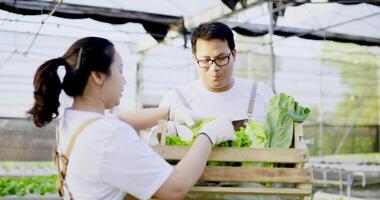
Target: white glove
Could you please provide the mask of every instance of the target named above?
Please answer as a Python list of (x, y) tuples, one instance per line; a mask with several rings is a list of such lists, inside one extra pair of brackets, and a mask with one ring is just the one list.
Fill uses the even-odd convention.
[(166, 136), (173, 137), (171, 136), (175, 136), (179, 135), (177, 133), (176, 123), (171, 121), (168, 121), (166, 125), (168, 127), (166, 127), (167, 129)]
[(175, 124), (176, 130), (177, 128), (177, 133), (178, 135), (183, 141), (190, 142), (193, 140), (193, 135), (194, 135), (192, 130), (186, 126), (184, 125), (179, 124)]
[(192, 127), (195, 123), (193, 119), (193, 115), (192, 111), (188, 108), (184, 106), (180, 105), (174, 105), (169, 107), (169, 119), (180, 123), (185, 123), (187, 126)]
[[(159, 141), (158, 134), (161, 130), (159, 130), (159, 126), (155, 126), (151, 129), (150, 133), (149, 140), (148, 142), (150, 146), (155, 146), (159, 145)], [(167, 129), (166, 136), (172, 137), (173, 136), (177, 136), (177, 128), (175, 123), (170, 121), (168, 122), (167, 123)]]
[(199, 134), (204, 133), (208, 136), (214, 146), (215, 145), (225, 141), (232, 140), (232, 141), (236, 140), (236, 136), (234, 132), (233, 126), (231, 121), (226, 119), (217, 119), (211, 122), (210, 122), (203, 126), (199, 132)]

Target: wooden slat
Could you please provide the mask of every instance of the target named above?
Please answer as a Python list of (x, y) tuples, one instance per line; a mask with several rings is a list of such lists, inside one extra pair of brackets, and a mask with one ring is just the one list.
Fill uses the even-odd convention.
[[(287, 163), (300, 163), (307, 162), (309, 157), (307, 150), (300, 149), (286, 148), (244, 148), (222, 147), (220, 148), (214, 147), (209, 157), (208, 161), (220, 161), (243, 162), (247, 161), (260, 162), (264, 162)], [(176, 146), (158, 146), (153, 149), (165, 159), (170, 160), (180, 160), (188, 151), (190, 147)]]
[[(301, 148), (300, 147), (300, 142), (303, 138), (303, 128), (302, 124), (298, 123), (294, 123), (294, 127), (293, 125), (294, 131), (294, 147), (297, 149)], [(311, 190), (312, 187), (311, 184), (308, 184), (298, 183), (296, 186), (297, 189), (302, 189)], [(295, 167), (297, 168), (295, 169), (303, 169), (304, 167), (304, 163), (297, 163)], [(312, 183), (313, 181), (312, 176), (313, 178), (312, 171), (311, 173), (311, 178), (310, 182)], [(302, 200), (304, 199), (304, 196), (300, 196), (299, 199)]]
[(229, 181), (252, 182), (258, 182), (287, 183), (311, 183), (313, 179), (311, 169), (282, 168), (254, 168), (234, 167), (212, 166), (207, 166), (200, 180), (215, 181)]
[(309, 189), (286, 188), (246, 188), (226, 187), (213, 187), (199, 186), (195, 186), (190, 190), (191, 192), (212, 193), (234, 194), (253, 194), (274, 195), (297, 195), (295, 196), (304, 195), (310, 195), (312, 191)]
[(296, 133), (299, 135), (297, 136), (303, 137), (304, 136), (303, 133), (303, 128), (302, 123), (294, 123), (294, 133)]
[(302, 134), (303, 129), (302, 131), (302, 126), (300, 124), (296, 123), (295, 122), (293, 126), (294, 136), (294, 148), (298, 149), (300, 144), (300, 138), (301, 140), (303, 133)]
[(161, 134), (160, 144), (161, 146), (165, 146), (166, 139), (167, 127), (167, 122), (163, 120), (159, 120), (158, 122), (158, 126), (160, 131), (159, 133)]

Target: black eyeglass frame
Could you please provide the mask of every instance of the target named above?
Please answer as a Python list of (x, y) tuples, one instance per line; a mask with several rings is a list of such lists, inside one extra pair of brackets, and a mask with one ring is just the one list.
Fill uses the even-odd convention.
[[(214, 59), (210, 59), (200, 60), (197, 58), (195, 54), (194, 55), (195, 58), (197, 63), (200, 68), (208, 68), (212, 65), (213, 61), (217, 66), (222, 67), (223, 67), (229, 64), (230, 59), (232, 52), (232, 51), (226, 56), (218, 57)], [(219, 59), (226, 59), (226, 58), (228, 59), (226, 64), (221, 64), (223, 65), (218, 64), (217, 61)], [(201, 61), (206, 62), (207, 60), (207, 66), (202, 66), (200, 63)]]

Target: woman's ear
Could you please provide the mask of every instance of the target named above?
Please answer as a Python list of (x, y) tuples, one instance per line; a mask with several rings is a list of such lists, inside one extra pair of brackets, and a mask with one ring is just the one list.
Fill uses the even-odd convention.
[(194, 62), (197, 62), (197, 58), (196, 58), (195, 54), (192, 54), (192, 58)]
[(105, 80), (106, 80), (106, 75), (104, 73), (100, 72), (98, 72), (92, 71), (90, 75), (93, 82), (97, 85), (101, 86), (103, 85)]

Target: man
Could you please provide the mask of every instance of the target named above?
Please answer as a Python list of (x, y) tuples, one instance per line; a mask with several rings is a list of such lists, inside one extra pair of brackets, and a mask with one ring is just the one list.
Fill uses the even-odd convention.
[(187, 106), (192, 109), (195, 114), (203, 118), (209, 118), (224, 117), (232, 120), (249, 119), (254, 119), (260, 122), (264, 122), (266, 118), (266, 105), (273, 95), (273, 90), (263, 83), (250, 80), (239, 79), (233, 76), (234, 63), (237, 57), (233, 33), (231, 29), (226, 25), (220, 22), (202, 23), (191, 33), (192, 56), (198, 69), (200, 79), (188, 85), (170, 90), (163, 98), (159, 107), (174, 105), (178, 104)]

